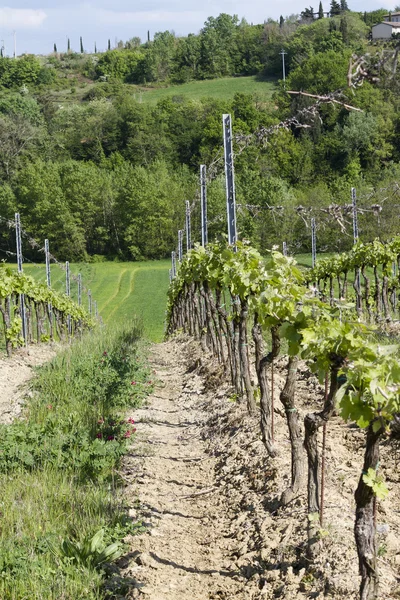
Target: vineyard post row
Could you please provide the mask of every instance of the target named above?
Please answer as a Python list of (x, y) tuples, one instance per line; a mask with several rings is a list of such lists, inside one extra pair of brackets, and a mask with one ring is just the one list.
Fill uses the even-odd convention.
[[(226, 200), (227, 222), (228, 243), (234, 247), (237, 241), (237, 226), (234, 163), (232, 119), (230, 114), (222, 114), (223, 135), (224, 161)], [(201, 227), (201, 246), (206, 246), (208, 242), (207, 203), (207, 167), (203, 163), (200, 167), (200, 205)], [(356, 188), (352, 187), (351, 192), (353, 232), (354, 244), (359, 241), (358, 224), (357, 197)], [(311, 246), (312, 266), (315, 267), (317, 258), (317, 220), (312, 216), (311, 221)], [(191, 214), (190, 202), (186, 200), (185, 223), (185, 229), (187, 252), (192, 246), (191, 221)], [(183, 230), (178, 229), (178, 243), (172, 261), (176, 261), (176, 255), (180, 264), (183, 256), (182, 242)], [(170, 280), (176, 276), (176, 263), (169, 271)], [(282, 246), (284, 256), (288, 254), (287, 243), (283, 241)], [(360, 274), (355, 274), (359, 285)]]
[[(46, 284), (38, 284), (30, 277), (25, 275), (23, 271), (22, 231), (19, 213), (15, 213), (15, 222), (8, 221), (8, 226), (15, 226), (16, 236), (16, 246), (17, 274), (9, 267), (3, 264), (0, 271), (0, 309), (3, 319), (5, 342), (7, 353), (10, 357), (13, 348), (43, 341), (55, 339), (56, 332), (58, 339), (70, 338), (84, 329), (93, 326), (95, 321), (92, 317), (91, 293), (88, 289), (88, 312), (81, 307), (82, 294), (82, 278), (80, 272), (76, 278), (78, 285), (78, 306), (71, 299), (71, 282), (70, 265), (68, 260), (63, 267), (50, 253), (49, 240), (45, 240), (44, 249), (26, 234), (30, 244), (44, 252), (46, 265)], [(51, 277), (50, 264), (52, 258), (65, 272), (65, 294), (59, 294), (51, 289)], [(98, 317), (97, 305), (94, 301), (94, 309), (96, 320)]]

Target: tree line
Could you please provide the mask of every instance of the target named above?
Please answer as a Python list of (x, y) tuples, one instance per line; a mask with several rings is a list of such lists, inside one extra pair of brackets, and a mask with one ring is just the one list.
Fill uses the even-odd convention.
[[(155, 106), (136, 100), (123, 72), (93, 85), (81, 101), (67, 103), (57, 102), (53, 84), (41, 84), (44, 72), (58, 78), (58, 70), (41, 63), (36, 57), (23, 57), (16, 60), (0, 59), (1, 84), (0, 101), (0, 216), (11, 219), (17, 210), (29, 234), (40, 239), (48, 236), (59, 258), (82, 259), (95, 255), (124, 259), (167, 257), (184, 222), (185, 200), (194, 200), (198, 189), (200, 164), (216, 165), (208, 185), (210, 240), (225, 232), (225, 197), (222, 159), (222, 113), (231, 113), (233, 118), (239, 232), (261, 250), (285, 240), (292, 251), (307, 251), (310, 247), (309, 214), (313, 211), (318, 223), (318, 245), (321, 250), (339, 251), (351, 247), (352, 238), (345, 215), (337, 215), (332, 206), (349, 204), (350, 187), (355, 186), (368, 211), (360, 215), (360, 234), (365, 241), (379, 235), (384, 239), (397, 232), (396, 213), (390, 206), (397, 201), (395, 183), (399, 174), (399, 80), (396, 70), (385, 65), (360, 87), (348, 87), (349, 64), (352, 57), (375, 52), (368, 42), (368, 29), (363, 16), (347, 11), (338, 17), (318, 19), (305, 25), (288, 19), (281, 25), (273, 20), (258, 27), (236, 22), (234, 17), (220, 14), (206, 30), (208, 36), (224, 24), (227, 34), (259, 31), (262, 36), (262, 73), (273, 73), (282, 68), (280, 50), (285, 49), (287, 69), (286, 88), (279, 82), (272, 102), (251, 94), (237, 94), (229, 101), (213, 98), (189, 99), (180, 95), (178, 85), (174, 97), (159, 101)], [(316, 99), (291, 95), (285, 90), (297, 90), (321, 96), (341, 90), (341, 101), (360, 110), (347, 110), (342, 104), (325, 103), (315, 115), (311, 110)], [(150, 43), (167, 62), (157, 63), (158, 83), (171, 72), (163, 42), (177, 39), (166, 31)], [(211, 52), (216, 64), (231, 64), (235, 53), (217, 37), (218, 52), (226, 55), (226, 61)], [(12, 252), (13, 240), (10, 231), (1, 225), (1, 249)], [(129, 57), (138, 50), (130, 48), (106, 52), (102, 57)], [(198, 203), (194, 203), (192, 219), (195, 241), (200, 219)], [(90, 61), (96, 70), (103, 63)], [(278, 125), (292, 119), (291, 126)]]

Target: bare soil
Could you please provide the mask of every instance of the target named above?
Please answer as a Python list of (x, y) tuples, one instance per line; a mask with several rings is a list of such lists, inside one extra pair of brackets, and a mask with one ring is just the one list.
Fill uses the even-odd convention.
[(20, 413), (22, 409), (24, 398), (27, 393), (26, 387), (28, 382), (34, 375), (34, 368), (53, 358), (56, 353), (56, 349), (55, 345), (33, 345), (26, 349), (20, 349), (14, 352), (11, 358), (0, 358), (0, 423), (11, 423)]
[[(279, 396), (286, 359), (280, 358), (276, 366), (275, 437), (279, 451), (277, 459), (269, 458), (260, 439), (258, 418), (249, 418), (244, 405), (231, 399), (229, 387), (222, 380), (219, 366), (201, 353), (196, 343), (181, 337), (153, 347), (151, 362), (160, 383), (146, 406), (132, 414), (137, 423), (138, 436), (124, 465), (123, 476), (127, 482), (126, 495), (131, 517), (143, 521), (144, 534), (127, 538), (132, 550), (120, 563), (121, 572), (130, 588), (123, 598), (157, 600), (208, 600), (236, 598), (246, 600), (284, 598), (291, 599), (319, 598), (357, 599), (359, 583), (357, 557), (353, 533), (355, 504), (354, 493), (362, 467), (364, 432), (343, 423), (338, 416), (328, 424), (325, 519), (321, 529), (322, 547), (320, 556), (312, 566), (304, 559), (307, 522), (305, 482), (302, 492), (289, 506), (282, 508), (279, 502), (280, 495), (290, 481), (290, 447), (285, 419), (280, 409)], [(400, 599), (400, 487), (399, 450), (393, 442), (386, 441), (382, 448), (382, 470), (390, 491), (388, 498), (378, 504), (377, 521), (381, 599)], [(321, 407), (322, 389), (303, 363), (297, 393), (298, 409), (302, 416)]]

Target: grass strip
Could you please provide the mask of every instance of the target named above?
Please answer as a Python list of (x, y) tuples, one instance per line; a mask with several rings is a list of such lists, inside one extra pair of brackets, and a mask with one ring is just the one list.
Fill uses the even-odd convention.
[(100, 328), (62, 351), (52, 362), (40, 368), (33, 382), (33, 395), (25, 407), (23, 419), (0, 427), (0, 598), (4, 600), (80, 600), (99, 600), (106, 597), (104, 584), (109, 572), (107, 565), (123, 551), (121, 541), (126, 535), (135, 533), (141, 525), (129, 519), (122, 495), (122, 486), (117, 474), (120, 462), (135, 431), (134, 423), (122, 416), (126, 408), (138, 406), (152, 388), (151, 374), (143, 359), (144, 349), (140, 341), (141, 327), (136, 323), (129, 323), (113, 330)]

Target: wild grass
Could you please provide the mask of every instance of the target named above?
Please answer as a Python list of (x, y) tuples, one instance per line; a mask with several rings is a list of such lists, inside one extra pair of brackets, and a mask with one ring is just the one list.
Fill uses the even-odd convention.
[(200, 100), (204, 98), (210, 98), (230, 101), (236, 93), (241, 93), (254, 94), (257, 99), (261, 102), (271, 101), (271, 97), (276, 88), (276, 80), (272, 79), (263, 79), (256, 76), (248, 76), (246, 77), (231, 77), (200, 81), (194, 81), (187, 83), (163, 88), (159, 88), (133, 91), (133, 95), (138, 101), (151, 104), (155, 104), (159, 101), (166, 98), (181, 98), (195, 100)]
[(63, 541), (80, 546), (99, 531), (104, 529), (104, 544), (108, 545), (137, 530), (140, 525), (129, 518), (123, 500), (117, 470), (128, 443), (134, 436), (134, 426), (123, 417), (125, 407), (138, 405), (152, 388), (140, 345), (141, 328), (131, 322), (114, 329), (100, 329), (68, 347), (49, 364), (39, 370), (33, 386), (33, 397), (25, 407), (23, 419), (0, 429), (0, 484), (1, 488), (0, 511), (0, 600), (60, 600), (99, 600), (105, 597), (103, 586), (108, 569), (94, 567), (90, 560), (79, 562), (64, 552)]
[[(154, 105), (159, 101), (166, 98), (183, 98), (187, 100), (201, 100), (205, 98), (210, 98), (230, 101), (237, 92), (254, 94), (258, 101), (264, 103), (271, 101), (271, 97), (276, 88), (276, 78), (263, 78), (259, 76), (242, 76), (240, 77), (229, 77), (200, 81), (196, 81), (164, 87), (147, 85), (123, 84), (124, 90), (131, 95), (139, 102)], [(75, 104), (81, 102), (90, 90), (102, 87), (101, 83), (77, 82), (69, 89), (61, 89), (50, 93), (56, 103)]]
[[(91, 290), (93, 300), (97, 301), (99, 313), (105, 323), (113, 326), (138, 316), (142, 321), (144, 332), (144, 336), (152, 341), (161, 341), (163, 337), (170, 263), (169, 259), (157, 261), (80, 263), (72, 263), (70, 267), (73, 277), (81, 272), (83, 284), (86, 289), (82, 296), (83, 306), (88, 307), (87, 289)], [(58, 291), (65, 291), (65, 273), (58, 265), (52, 264), (51, 269), (51, 277), (52, 287)], [(45, 265), (36, 265), (25, 264), (24, 271), (41, 282), (46, 280)], [(71, 283), (71, 295), (77, 302), (77, 281), (72, 278)]]

